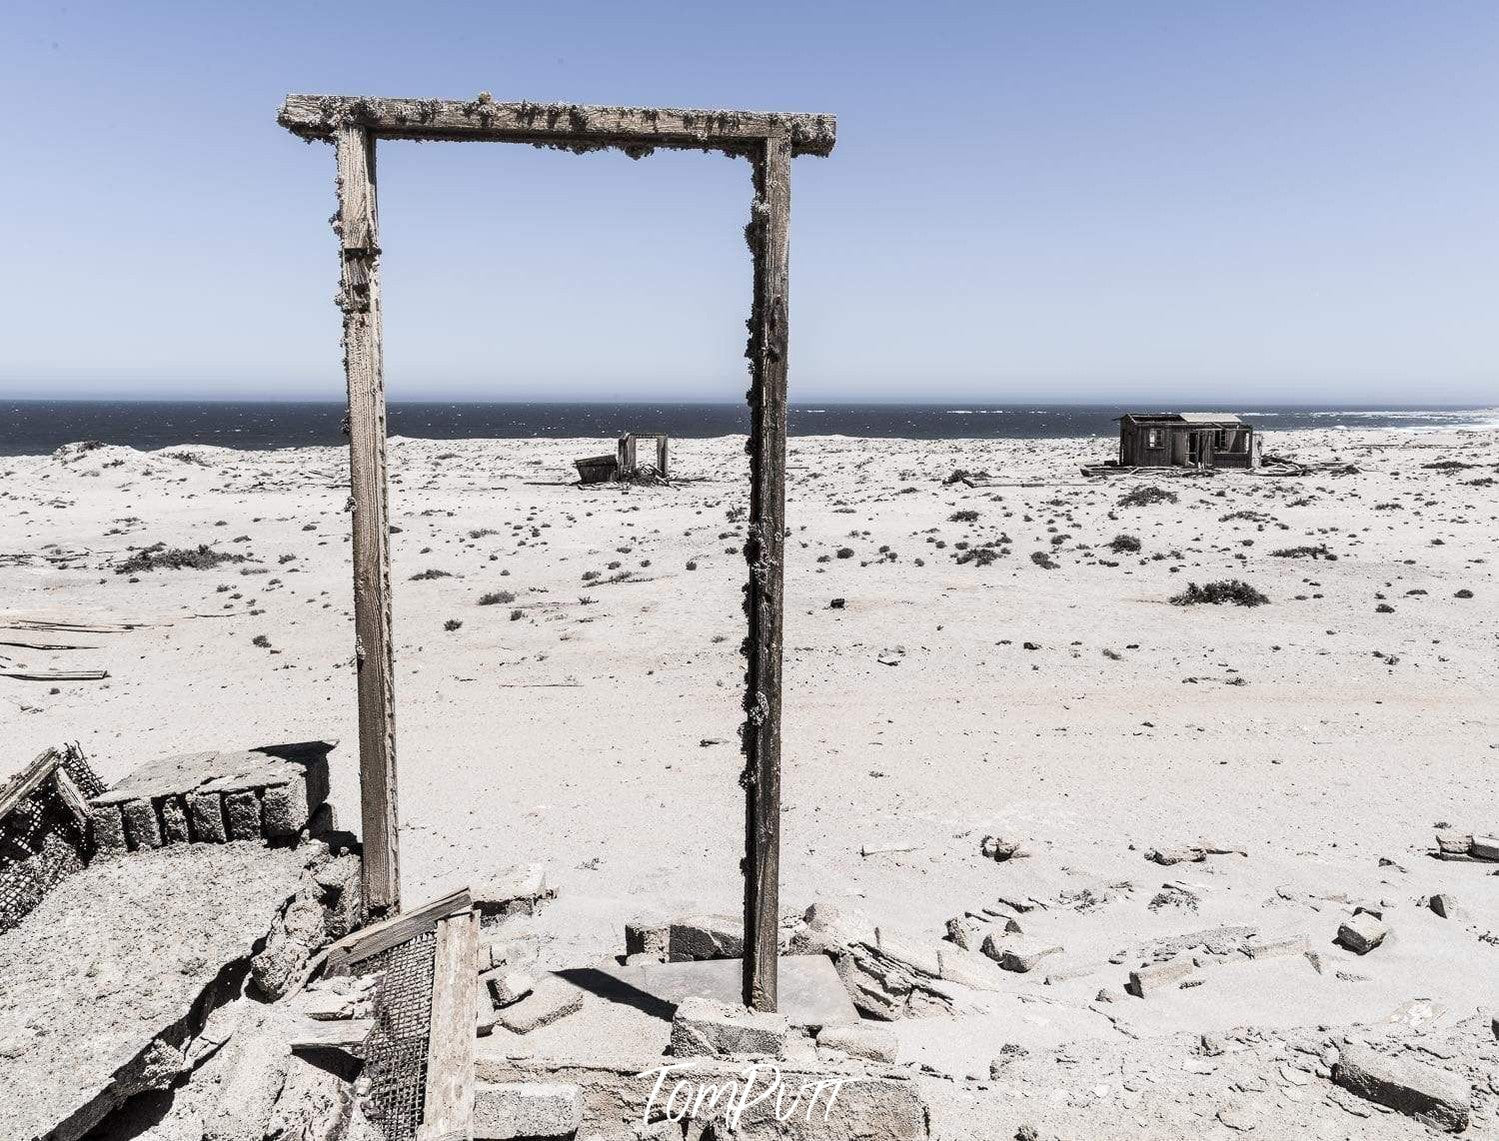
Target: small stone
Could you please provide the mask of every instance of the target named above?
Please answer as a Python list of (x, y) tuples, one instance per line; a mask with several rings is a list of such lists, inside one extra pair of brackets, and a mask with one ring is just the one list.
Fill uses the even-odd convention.
[(1111, 988), (1105, 987), (1100, 989), (1095, 997), (1095, 1001), (1101, 1003), (1112, 1003), (1118, 1000), (1118, 993)]
[(1342, 1047), (1332, 1076), (1337, 1085), (1363, 1098), (1413, 1117), (1434, 1128), (1451, 1132), (1461, 1131), (1468, 1126), (1471, 1094), (1469, 1082), (1465, 1078), (1407, 1058), (1383, 1057), (1364, 1045), (1350, 1044)]
[(986, 857), (1001, 862), (1009, 860), (1020, 852), (1021, 844), (1019, 840), (999, 836), (987, 835), (981, 840), (981, 854)]
[(679, 1005), (673, 1019), (671, 1038), (671, 1053), (677, 1057), (752, 1054), (780, 1057), (784, 1051), (790, 1022), (785, 1015), (729, 1006), (693, 996)]
[(1390, 930), (1385, 923), (1368, 912), (1360, 912), (1339, 926), (1335, 941), (1355, 953), (1361, 955), (1366, 954), (1381, 944)]
[(583, 1111), (583, 1091), (579, 1085), (567, 1083), (481, 1083), (475, 1086), (472, 1120), (474, 1141), (511, 1141), (516, 1138), (572, 1137), (581, 1126)]
[(1443, 918), (1454, 918), (1458, 909), (1456, 898), (1449, 893), (1441, 893), (1432, 896), (1429, 901), (1429, 907), (1434, 913)]
[(824, 1027), (817, 1036), (817, 1044), (841, 1052), (850, 1056), (885, 1063), (895, 1063), (898, 1045), (894, 1034), (880, 1026), (862, 1022), (856, 1024)]
[(1137, 997), (1144, 998), (1156, 991), (1177, 985), (1189, 977), (1196, 966), (1190, 957), (1184, 956), (1158, 964), (1131, 971), (1125, 990)]
[(557, 975), (547, 974), (535, 985), (529, 995), (500, 1011), (500, 1021), (508, 1030), (523, 1034), (550, 1024), (580, 1009), (583, 1004), (583, 992)]

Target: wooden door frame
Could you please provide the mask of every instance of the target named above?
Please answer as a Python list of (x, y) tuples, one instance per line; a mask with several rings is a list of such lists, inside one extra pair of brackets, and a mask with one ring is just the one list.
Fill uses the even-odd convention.
[(836, 120), (832, 115), (496, 102), (484, 93), (469, 101), (288, 94), (278, 115), (279, 124), (307, 141), (332, 142), (336, 149), (338, 210), (332, 221), (341, 249), (340, 291), (349, 416), (364, 902), (371, 916), (394, 914), (400, 907), (385, 403), (381, 341), (375, 163), (376, 141), (395, 139), (514, 142), (578, 153), (613, 148), (639, 159), (659, 148), (716, 152), (750, 159), (754, 196), (746, 236), (753, 258), (753, 298), (749, 324), (750, 504), (747, 539), (745, 722), (742, 727), (745, 803), (743, 1002), (756, 1010), (777, 1007), (783, 586), (784, 570), (790, 184), (791, 157), (830, 154), (836, 141)]

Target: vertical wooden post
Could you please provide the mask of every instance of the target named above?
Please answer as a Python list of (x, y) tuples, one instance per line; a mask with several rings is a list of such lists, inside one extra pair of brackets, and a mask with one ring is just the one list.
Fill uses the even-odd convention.
[(746, 764), (742, 779), (746, 794), (743, 1002), (752, 1009), (774, 1011), (778, 1003), (778, 975), (782, 623), (788, 324), (788, 261), (791, 142), (786, 136), (771, 136), (751, 153), (755, 198), (746, 236), (752, 252), (754, 281), (747, 353), (750, 363), (750, 514), (745, 552), (749, 570), (745, 607), (748, 622), (745, 721), (742, 732)]
[(336, 130), (338, 211), (333, 224), (341, 244), (341, 285), (338, 302), (343, 314), (344, 361), (347, 380), (353, 539), (352, 544), (358, 697), (364, 906), (373, 918), (400, 910), (386, 458), (386, 422), (377, 266), (379, 254), (377, 227), (374, 135), (359, 125), (341, 125)]
[(663, 434), (657, 437), (656, 444), (658, 473), (663, 478), (669, 478), (668, 463), (668, 437)]

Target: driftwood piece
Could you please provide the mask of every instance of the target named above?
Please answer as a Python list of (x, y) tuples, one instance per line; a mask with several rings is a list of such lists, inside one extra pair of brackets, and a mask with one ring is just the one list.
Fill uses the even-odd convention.
[(0, 675), (14, 680), (35, 681), (89, 681), (106, 679), (110, 675), (104, 670), (24, 670), (0, 671)]
[(836, 142), (836, 119), (833, 115), (696, 109), (615, 107), (552, 103), (496, 102), (482, 94), (472, 101), (293, 94), (287, 96), (278, 115), (279, 124), (303, 138), (328, 141), (346, 126), (367, 131), (380, 138), (431, 139), (517, 142), (582, 150), (615, 146), (637, 157), (655, 148), (722, 150), (738, 154), (749, 153), (773, 135), (788, 140), (795, 154), (827, 155)]
[(469, 908), (471, 904), (469, 889), (465, 887), (423, 905), (411, 911), (388, 918), (352, 933), (332, 945), (326, 953), (324, 973), (328, 975), (347, 973), (351, 966), (379, 952), (395, 946), (430, 928), (439, 921)]
[(375, 917), (399, 910), (399, 878), (391, 604), (386, 462), (386, 415), (381, 344), (374, 138), (364, 128), (347, 124), (336, 131), (338, 211), (334, 224), (341, 243), (341, 286), (340, 291), (349, 415), (356, 651), (359, 716), (361, 816), (363, 844), (363, 900)]
[(750, 510), (745, 554), (749, 571), (745, 602), (748, 629), (744, 728), (746, 815), (744, 878), (745, 936), (743, 1002), (754, 1010), (773, 1011), (777, 1008), (777, 961), (779, 926), (780, 779), (788, 318), (788, 274), (791, 141), (780, 135), (766, 140), (752, 160), (755, 195), (747, 234), (753, 258), (753, 300), (747, 356), (750, 363)]
[(429, 1031), (423, 1123), (417, 1141), (437, 1141), (448, 1138), (471, 1139), (475, 1078), (476, 998), (478, 966), (478, 916), (472, 910), (446, 918), (437, 924)]
[(61, 754), (57, 749), (47, 749), (0, 788), (0, 821), (4, 820), (19, 804), (30, 796), (48, 780), (60, 768)]

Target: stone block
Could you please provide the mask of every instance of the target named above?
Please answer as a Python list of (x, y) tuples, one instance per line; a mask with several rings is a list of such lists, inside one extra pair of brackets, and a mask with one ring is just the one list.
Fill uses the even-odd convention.
[(233, 841), (260, 839), (262, 834), (261, 801), (254, 791), (236, 791), (224, 796), (225, 812), (228, 838)]
[(625, 952), (627, 956), (650, 956), (654, 961), (663, 962), (668, 960), (670, 939), (670, 925), (636, 920), (625, 925)]
[(1059, 953), (1063, 950), (1062, 946), (1042, 939), (1004, 934), (991, 934), (985, 937), (981, 950), (984, 955), (998, 963), (1001, 968), (1015, 973), (1028, 973), (1041, 963), (1048, 956)]
[(127, 849), (122, 810), (118, 805), (112, 804), (90, 806), (91, 831), (96, 852), (101, 856), (122, 853)]
[(500, 1022), (512, 1032), (524, 1034), (552, 1023), (580, 1009), (583, 1004), (583, 991), (555, 975), (548, 974), (539, 980), (529, 995), (500, 1012)]
[(1484, 835), (1474, 835), (1470, 849), (1470, 854), (1475, 858), (1487, 861), (1499, 861), (1499, 837)]
[(188, 797), (188, 810), (191, 831), (194, 841), (224, 843), (228, 837), (222, 799), (218, 793), (194, 793)]
[(1195, 964), (1190, 957), (1184, 956), (1168, 961), (1131, 971), (1125, 990), (1137, 997), (1144, 998), (1156, 991), (1177, 986), (1194, 972)]
[(1467, 1078), (1403, 1057), (1385, 1057), (1362, 1045), (1350, 1044), (1342, 1047), (1333, 1070), (1333, 1079), (1340, 1086), (1361, 1097), (1413, 1117), (1435, 1129), (1452, 1132), (1464, 1131), (1469, 1121), (1471, 1087)]
[(261, 804), (262, 830), (265, 837), (273, 839), (285, 839), (294, 838), (308, 821), (309, 807), (306, 782), (302, 779), (296, 778), (284, 784), (269, 786), (265, 789)]
[(480, 1083), (475, 1086), (472, 1136), (475, 1141), (510, 1141), (517, 1138), (571, 1137), (581, 1128), (583, 1111), (583, 1091), (579, 1085), (567, 1083), (515, 1082), (498, 1084)]
[(123, 806), (124, 828), (127, 841), (133, 850), (158, 848), (162, 846), (161, 825), (151, 800), (142, 799), (128, 802)]
[(1451, 830), (1437, 832), (1435, 837), (1439, 853), (1450, 855), (1468, 855), (1473, 839), (1472, 835)]
[(158, 807), (163, 843), (186, 843), (190, 841), (189, 824), (185, 802), (182, 797), (163, 797)]
[(1453, 895), (1446, 893), (1440, 893), (1430, 897), (1429, 906), (1434, 913), (1443, 918), (1454, 918), (1459, 910), (1457, 900)]
[(523, 999), (533, 991), (535, 984), (533, 977), (523, 972), (501, 968), (487, 972), (481, 976), (481, 981), (487, 988), (494, 1006), (500, 1008), (506, 1007)]
[(668, 960), (675, 962), (738, 958), (743, 956), (743, 921), (737, 917), (720, 915), (701, 915), (674, 920), (669, 924)]
[(1262, 959), (1303, 954), (1307, 949), (1307, 937), (1303, 934), (1271, 936), (1256, 935), (1246, 939), (1242, 945), (1245, 953), (1250, 959)]
[(749, 1054), (782, 1057), (791, 1025), (785, 1015), (751, 1010), (699, 998), (688, 998), (678, 1006), (672, 1023), (671, 1050), (674, 1057), (713, 1056)]
[(895, 1035), (883, 1026), (862, 1022), (857, 1024), (823, 1028), (817, 1037), (817, 1044), (853, 1057), (884, 1063), (895, 1063), (898, 1044)]
[(1377, 947), (1387, 936), (1389, 929), (1383, 921), (1368, 912), (1358, 912), (1339, 927), (1335, 941), (1356, 954), (1363, 955)]

